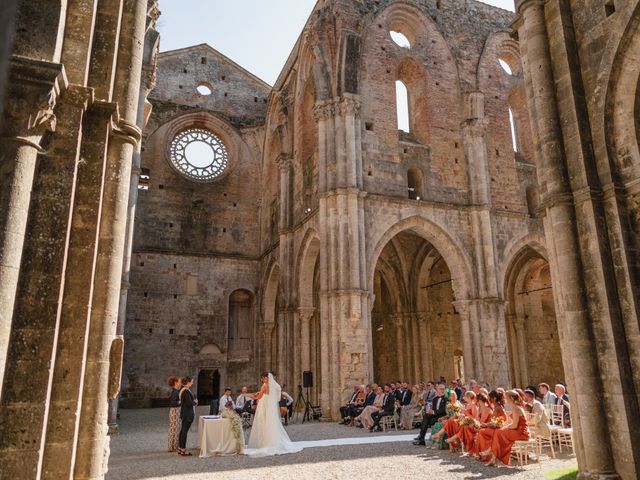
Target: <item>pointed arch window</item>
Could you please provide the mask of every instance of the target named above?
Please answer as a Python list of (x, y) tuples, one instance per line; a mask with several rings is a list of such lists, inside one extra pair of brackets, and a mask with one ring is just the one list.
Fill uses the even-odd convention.
[(515, 116), (513, 110), (509, 107), (509, 119), (511, 132), (512, 142), (514, 152), (518, 153), (519, 151), (517, 128)]
[(410, 132), (409, 105), (408, 91), (406, 85), (401, 81), (399, 79), (396, 83), (396, 98), (397, 120), (397, 129), (406, 132)]

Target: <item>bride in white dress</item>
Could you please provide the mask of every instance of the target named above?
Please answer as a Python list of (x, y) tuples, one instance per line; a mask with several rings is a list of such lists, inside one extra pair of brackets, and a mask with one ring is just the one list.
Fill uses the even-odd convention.
[(303, 448), (294, 446), (280, 421), (279, 402), (281, 395), (281, 388), (270, 373), (261, 375), (262, 386), (259, 392), (253, 396), (258, 402), (251, 430), (249, 442), (245, 454), (256, 457), (276, 455), (299, 452)]

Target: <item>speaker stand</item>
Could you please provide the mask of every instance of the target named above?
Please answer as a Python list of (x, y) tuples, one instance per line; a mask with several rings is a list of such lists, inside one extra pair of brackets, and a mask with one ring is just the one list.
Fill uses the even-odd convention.
[(302, 425), (305, 421), (311, 421), (312, 417), (312, 410), (311, 405), (308, 399), (309, 397), (309, 389), (307, 386), (307, 394), (305, 399), (302, 386), (298, 384), (298, 393), (296, 401), (294, 405), (294, 409), (296, 412), (296, 424), (302, 405), (304, 405), (304, 411), (302, 419)]

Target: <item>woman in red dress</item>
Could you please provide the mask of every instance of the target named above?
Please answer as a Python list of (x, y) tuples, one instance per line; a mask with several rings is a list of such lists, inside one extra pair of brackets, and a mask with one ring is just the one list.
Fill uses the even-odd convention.
[[(526, 417), (522, 406), (520, 394), (514, 390), (508, 390), (506, 394), (507, 401), (511, 408), (511, 420), (510, 424), (495, 432), (491, 448), (491, 458), (488, 465), (495, 465), (498, 460), (507, 466), (509, 463), (511, 450), (515, 441), (529, 440), (529, 432)], [(481, 455), (490, 453), (488, 452), (482, 452)]]
[(455, 416), (445, 422), (443, 429), (448, 437), (445, 442), (449, 444), (452, 450), (457, 448), (461, 439), (460, 434), (463, 428), (461, 424), (462, 423), (462, 419), (467, 417), (476, 418), (478, 411), (475, 400), (476, 400), (476, 396), (473, 391), (469, 391), (464, 394), (464, 397), (466, 406), (461, 417)]
[(492, 413), (490, 421), (481, 425), (483, 427), (478, 432), (476, 438), (477, 441), (475, 446), (472, 450), (473, 455), (478, 455), (481, 460), (487, 461), (491, 458), (489, 454), (483, 456), (483, 453), (490, 449), (493, 442), (493, 438), (495, 433), (499, 427), (496, 422), (502, 421), (504, 423), (507, 417), (504, 407), (504, 394), (498, 390), (492, 390), (489, 394), (489, 402), (492, 407)]
[[(482, 393), (479, 393), (476, 398), (477, 414), (474, 418), (478, 421), (480, 425), (486, 425), (490, 421), (493, 410), (489, 404), (487, 396)], [(462, 427), (461, 431), (458, 435), (462, 440), (466, 452), (471, 453), (474, 449), (475, 441), (478, 430), (473, 426), (465, 426)]]

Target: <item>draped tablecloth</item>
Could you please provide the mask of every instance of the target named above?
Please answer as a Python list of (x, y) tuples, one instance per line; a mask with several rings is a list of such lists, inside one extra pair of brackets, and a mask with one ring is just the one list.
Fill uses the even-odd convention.
[[(241, 432), (240, 441), (236, 440), (233, 434), (231, 420), (222, 418), (208, 418), (202, 415), (199, 419), (199, 428), (198, 428), (200, 448), (200, 458), (204, 458), (215, 455), (231, 455), (244, 452), (244, 432)], [(240, 444), (238, 450), (238, 442)]]

